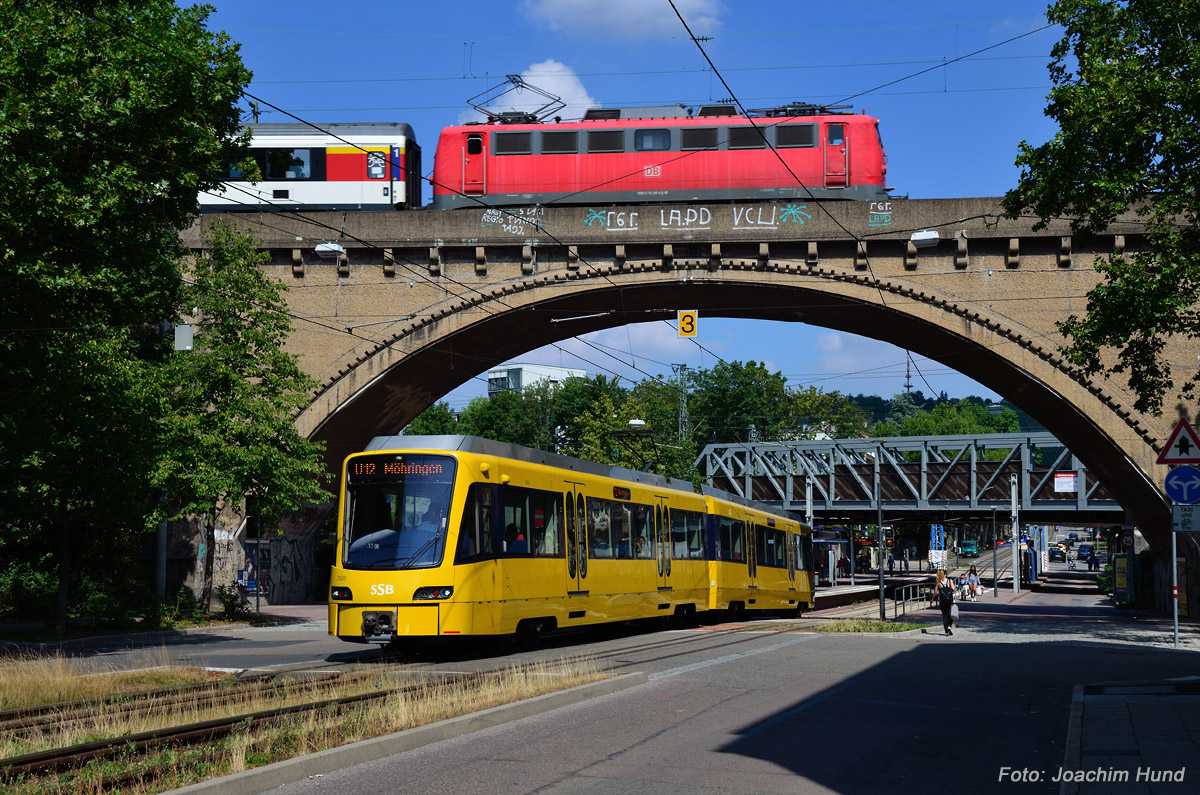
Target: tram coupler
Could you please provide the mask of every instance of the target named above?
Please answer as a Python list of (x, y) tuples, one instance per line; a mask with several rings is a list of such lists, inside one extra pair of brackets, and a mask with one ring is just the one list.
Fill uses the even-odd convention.
[(396, 631), (396, 611), (365, 611), (363, 615), (363, 636), (367, 643), (389, 644), (395, 639)]

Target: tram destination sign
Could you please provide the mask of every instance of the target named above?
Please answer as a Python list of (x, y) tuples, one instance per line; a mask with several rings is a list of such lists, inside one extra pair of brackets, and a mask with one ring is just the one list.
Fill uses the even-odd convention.
[(1195, 533), (1200, 533), (1200, 505), (1173, 505), (1173, 530), (1176, 532)]

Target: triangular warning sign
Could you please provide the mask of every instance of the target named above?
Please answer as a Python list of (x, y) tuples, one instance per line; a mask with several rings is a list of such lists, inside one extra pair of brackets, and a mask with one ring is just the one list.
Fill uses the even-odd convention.
[(1200, 463), (1200, 438), (1185, 418), (1181, 418), (1175, 427), (1166, 445), (1157, 458), (1157, 464), (1191, 464)]

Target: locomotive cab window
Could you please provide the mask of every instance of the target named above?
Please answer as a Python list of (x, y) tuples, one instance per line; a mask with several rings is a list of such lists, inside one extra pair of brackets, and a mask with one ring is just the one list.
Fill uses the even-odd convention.
[(467, 138), (467, 144), (466, 151), (467, 155), (478, 155), (482, 153), (483, 149), (483, 136), (479, 134), (470, 134)]
[(815, 125), (809, 124), (785, 124), (777, 127), (775, 131), (777, 148), (787, 148), (812, 147), (816, 145)]
[(666, 129), (644, 129), (634, 131), (635, 151), (665, 151), (671, 149), (670, 130)]
[(840, 124), (830, 124), (827, 128), (827, 143), (832, 146), (838, 146), (843, 145), (845, 141), (844, 136), (844, 125)]
[(610, 131), (589, 131), (587, 137), (588, 153), (616, 153), (624, 151), (624, 131), (620, 130)]

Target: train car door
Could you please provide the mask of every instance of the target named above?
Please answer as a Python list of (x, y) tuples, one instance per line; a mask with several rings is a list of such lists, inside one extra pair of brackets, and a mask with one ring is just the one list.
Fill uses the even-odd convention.
[(756, 590), (758, 586), (757, 579), (757, 569), (759, 534), (757, 526), (752, 518), (747, 518), (745, 525), (746, 529), (747, 582), (748, 589)]
[(825, 182), (826, 187), (844, 187), (847, 183), (848, 148), (844, 123), (825, 123), (824, 128), (824, 144), (822, 148), (824, 154)]
[(654, 514), (655, 550), (658, 586), (661, 591), (671, 589), (672, 557), (672, 540), (668, 505), (666, 497), (657, 497), (657, 503)]
[(582, 483), (564, 482), (565, 498), (565, 517), (567, 572), (567, 595), (580, 595), (588, 593), (586, 582), (588, 557), (585, 500), (582, 493)]
[(469, 195), (480, 195), (484, 193), (486, 188), (487, 133), (477, 132), (463, 133), (462, 150), (462, 193)]

